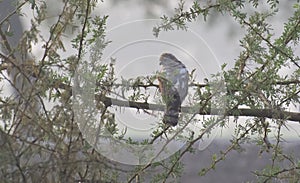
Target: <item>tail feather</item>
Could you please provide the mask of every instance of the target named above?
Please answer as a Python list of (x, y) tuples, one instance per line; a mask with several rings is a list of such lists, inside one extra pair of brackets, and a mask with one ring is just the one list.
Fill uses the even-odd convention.
[(166, 124), (168, 124), (172, 126), (176, 126), (178, 124), (179, 112), (177, 111), (166, 111), (163, 118), (163, 122)]
[(179, 111), (181, 106), (181, 100), (179, 94), (176, 90), (172, 89), (174, 90), (168, 90), (170, 91), (168, 96), (170, 97), (166, 100), (165, 101), (166, 105), (165, 112), (163, 120), (164, 123), (169, 124), (173, 126), (176, 126), (178, 122), (179, 115)]

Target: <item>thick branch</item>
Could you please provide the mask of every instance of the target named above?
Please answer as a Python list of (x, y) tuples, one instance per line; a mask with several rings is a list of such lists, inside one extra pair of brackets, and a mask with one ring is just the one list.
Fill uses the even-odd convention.
[[(279, 110), (275, 109), (248, 109), (242, 108), (234, 111), (230, 111), (225, 114), (228, 116), (243, 116), (258, 117), (262, 117), (278, 119), (284, 119), (292, 121), (300, 122), (300, 113), (284, 111)], [(115, 99), (109, 98), (111, 97), (101, 96), (96, 96), (96, 100), (99, 101), (103, 102), (107, 107), (110, 106), (116, 106), (133, 108), (140, 109), (146, 109), (160, 111), (164, 111), (164, 105), (147, 103), (140, 102), (126, 101)], [(198, 107), (187, 107), (185, 106), (181, 108), (181, 112), (185, 113), (189, 113), (192, 114), (196, 112), (201, 115), (218, 115), (222, 114), (223, 109), (216, 109), (209, 111), (196, 111)]]
[[(284, 111), (276, 109), (250, 109), (240, 108), (242, 109), (231, 110), (229, 111), (224, 115), (229, 116), (238, 116), (259, 117), (263, 117), (277, 119), (285, 119), (291, 121), (300, 122), (300, 113)], [(165, 107), (164, 105), (147, 103), (143, 102), (126, 101), (117, 99), (114, 99), (106, 96), (96, 95), (95, 96), (96, 101), (99, 101), (103, 103), (107, 107), (112, 106), (116, 106), (132, 108), (150, 110), (160, 111), (164, 111)], [(192, 114), (197, 113), (201, 115), (218, 115), (222, 114), (223, 109), (213, 109), (210, 111), (199, 111), (199, 107), (188, 107), (184, 106), (181, 108), (181, 112), (186, 113), (188, 113)], [(59, 88), (67, 90), (72, 94), (72, 91), (71, 86), (62, 83), (58, 85)]]

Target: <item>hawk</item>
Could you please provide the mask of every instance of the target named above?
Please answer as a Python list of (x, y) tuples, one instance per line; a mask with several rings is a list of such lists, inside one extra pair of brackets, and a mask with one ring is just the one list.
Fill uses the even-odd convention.
[(178, 122), (179, 112), (182, 103), (186, 96), (188, 92), (188, 81), (189, 75), (185, 65), (181, 62), (173, 55), (169, 53), (163, 53), (160, 57), (159, 61), (162, 68), (158, 76), (159, 86), (159, 91), (161, 92), (162, 98), (166, 106), (165, 113), (163, 118), (163, 122), (172, 126), (176, 126)]

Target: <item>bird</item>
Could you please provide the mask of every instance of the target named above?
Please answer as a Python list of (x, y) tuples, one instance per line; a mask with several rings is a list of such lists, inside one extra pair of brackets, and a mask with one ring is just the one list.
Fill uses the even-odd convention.
[(161, 70), (158, 74), (159, 90), (161, 94), (163, 102), (165, 103), (165, 109), (163, 119), (163, 123), (173, 126), (178, 125), (179, 113), (181, 105), (188, 93), (188, 84), (189, 76), (188, 71), (185, 65), (180, 61), (171, 53), (162, 53), (159, 59), (159, 65), (161, 65)]

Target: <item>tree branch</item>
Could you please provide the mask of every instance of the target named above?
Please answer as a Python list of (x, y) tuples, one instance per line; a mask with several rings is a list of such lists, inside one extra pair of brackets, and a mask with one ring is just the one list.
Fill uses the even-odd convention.
[[(291, 121), (299, 122), (300, 124), (300, 113), (294, 112), (290, 112), (277, 109), (253, 109), (239, 108), (241, 109), (231, 110), (225, 114), (228, 116), (240, 116), (259, 117), (263, 117), (277, 119), (283, 119)], [(116, 99), (111, 98), (106, 96), (96, 95), (95, 96), (95, 100), (98, 101), (102, 102), (106, 107), (112, 106), (116, 106), (132, 108), (150, 110), (160, 111), (164, 111), (165, 107), (164, 105), (147, 103), (145, 102), (141, 102), (127, 101)], [(200, 109), (197, 108), (199, 107), (188, 107), (184, 106), (182, 107), (181, 108), (181, 112), (186, 113), (194, 114), (196, 112), (201, 115), (218, 115), (222, 114), (223, 109), (214, 109), (210, 111), (200, 110), (202, 111), (195, 111)], [(71, 87), (65, 84), (61, 84), (59, 86), (61, 89), (65, 89), (70, 91), (71, 93)]]
[[(284, 111), (276, 109), (252, 109), (240, 108), (235, 111), (231, 111), (226, 114), (228, 116), (243, 116), (258, 117), (262, 117), (278, 119), (284, 119), (292, 121), (299, 122), (300, 124), (300, 113)], [(106, 106), (111, 106), (115, 105), (116, 106), (133, 108), (140, 109), (148, 109), (152, 110), (154, 109), (157, 111), (164, 111), (165, 105), (146, 103), (140, 102), (126, 101), (115, 99), (109, 98), (111, 97), (101, 96), (96, 96), (96, 100), (99, 101), (103, 102)], [(211, 111), (196, 111), (201, 115), (218, 115), (222, 114), (223, 109), (215, 109)], [(181, 108), (181, 112), (193, 114), (195, 111), (196, 113), (195, 108), (198, 108), (196, 107), (187, 107), (185, 106)]]

